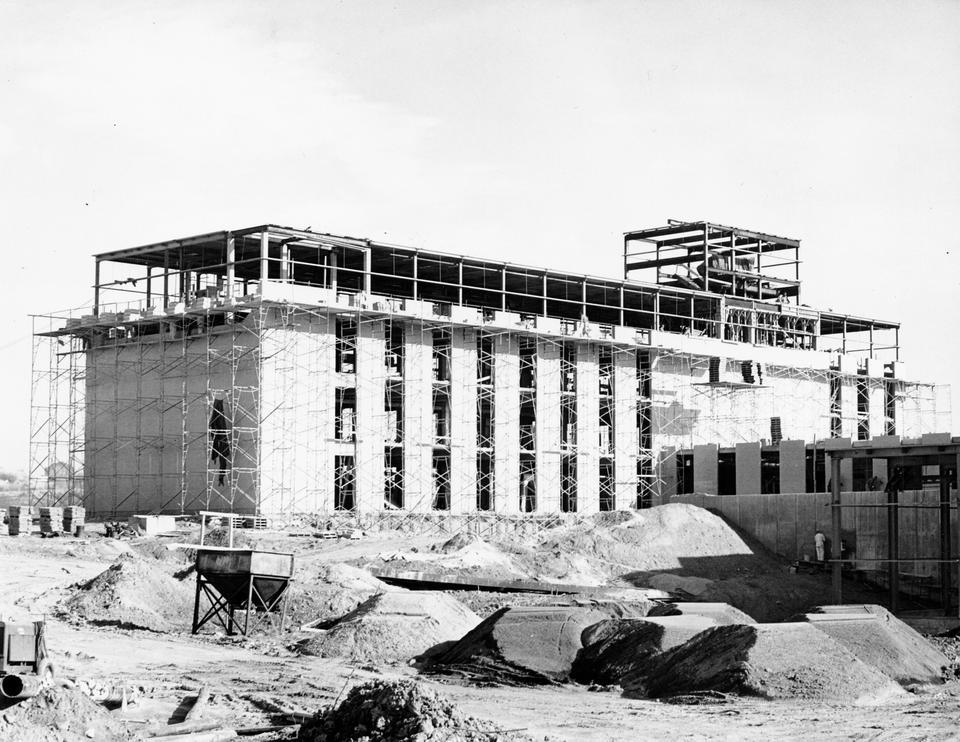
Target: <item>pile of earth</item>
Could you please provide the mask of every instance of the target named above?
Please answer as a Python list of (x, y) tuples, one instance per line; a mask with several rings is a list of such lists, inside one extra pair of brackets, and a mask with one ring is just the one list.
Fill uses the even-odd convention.
[(881, 702), (904, 692), (900, 686), (879, 670), (865, 663), (839, 643), (808, 623), (784, 623), (780, 624), (734, 625), (719, 626), (705, 630), (683, 644), (653, 658), (646, 667), (621, 679), (625, 696), (635, 698), (665, 698), (715, 692), (772, 699), (799, 699), (848, 703)]
[(451, 675), (482, 683), (508, 685), (538, 685), (562, 683), (569, 680), (576, 658), (583, 647), (584, 636), (589, 628), (606, 620), (624, 618), (642, 618), (652, 613), (673, 612), (673, 608), (638, 602), (629, 604), (610, 603), (585, 606), (517, 606), (503, 608), (487, 618), (452, 645), (432, 655), (424, 666), (424, 671), (432, 674)]
[(354, 687), (339, 705), (322, 710), (311, 719), (301, 725), (298, 737), (302, 742), (480, 742), (510, 742), (530, 739), (528, 737), (500, 730), (495, 724), (467, 716), (450, 700), (414, 681), (403, 680), (394, 682), (378, 681)]
[(479, 623), (479, 617), (454, 598), (442, 592), (414, 591), (392, 589), (372, 596), (344, 616), (319, 626), (310, 637), (297, 642), (292, 649), (304, 654), (325, 657), (341, 657), (360, 662), (387, 662), (406, 661), (419, 656), (431, 649), (459, 638)]
[(433, 545), (427, 549), (413, 549), (380, 553), (372, 563), (379, 567), (385, 567), (407, 571), (422, 571), (472, 576), (490, 579), (510, 581), (530, 578), (530, 574), (523, 568), (515, 563), (510, 551), (470, 533), (459, 533), (444, 542)]
[(712, 579), (750, 569), (767, 569), (778, 564), (752, 546), (721, 518), (702, 508), (682, 503), (675, 503), (637, 511), (621, 511), (597, 514), (575, 524), (554, 529), (520, 561), (532, 572), (547, 581), (564, 579), (571, 571), (583, 572), (585, 559), (591, 569), (611, 577), (621, 577), (637, 572), (650, 573), (670, 571), (681, 571)]
[(375, 594), (392, 589), (364, 569), (344, 563), (322, 561), (318, 558), (297, 559), (295, 578), (288, 595), (287, 612), (290, 627), (315, 622), (326, 622), (345, 615)]
[(87, 582), (72, 586), (71, 595), (57, 605), (58, 614), (67, 620), (82, 621), (96, 625), (112, 625), (124, 628), (143, 629), (158, 632), (169, 632), (189, 628), (192, 618), (195, 586), (192, 579), (179, 579), (172, 574), (171, 566), (154, 560), (148, 561), (129, 554), (120, 557), (106, 570)]
[(867, 664), (879, 670), (903, 685), (940, 683), (950, 672), (950, 659), (942, 652), (912, 628), (885, 609), (876, 605), (820, 605), (795, 619), (799, 621), (806, 621), (838, 642)]
[[(570, 673), (572, 679), (582, 684), (607, 686), (620, 685), (624, 678), (644, 671), (657, 655), (683, 644), (704, 630), (722, 624), (729, 624), (735, 622), (718, 615), (699, 615), (687, 614), (604, 620), (587, 628), (581, 635), (583, 647), (577, 655)], [(753, 623), (747, 616), (745, 623)]]
[(92, 740), (118, 740), (135, 739), (135, 734), (127, 730), (124, 723), (112, 717), (108, 711), (77, 689), (57, 688), (46, 688), (35, 697), (22, 701), (0, 713), (0, 738), (6, 742), (88, 742)]

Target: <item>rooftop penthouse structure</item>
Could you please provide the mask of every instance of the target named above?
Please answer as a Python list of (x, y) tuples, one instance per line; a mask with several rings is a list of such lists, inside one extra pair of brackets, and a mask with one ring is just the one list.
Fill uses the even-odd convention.
[[(705, 222), (670, 222), (664, 226), (629, 232), (624, 237), (624, 278), (601, 278), (271, 225), (216, 232), (95, 255), (94, 304), (82, 314), (36, 317), (30, 489), (36, 502), (83, 504), (94, 513), (227, 511), (257, 514), (321, 513), (367, 516), (442, 514), (553, 515), (641, 507), (680, 492), (823, 491), (823, 448), (881, 436), (918, 436), (938, 430), (949, 408), (936, 386), (909, 377), (899, 355), (899, 324), (801, 305), (799, 240)], [(848, 488), (866, 475), (849, 471)]]

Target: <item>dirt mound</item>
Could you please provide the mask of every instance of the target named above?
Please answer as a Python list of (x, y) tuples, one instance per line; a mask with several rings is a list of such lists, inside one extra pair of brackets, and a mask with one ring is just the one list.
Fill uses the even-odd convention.
[(91, 739), (100, 740), (120, 740), (133, 738), (123, 723), (111, 717), (108, 711), (78, 690), (59, 688), (47, 688), (36, 696), (19, 703), (0, 714), (0, 738), (7, 742), (87, 742)]
[(487, 742), (494, 740), (525, 740), (529, 737), (502, 732), (496, 725), (466, 716), (454, 703), (432, 690), (414, 681), (376, 681), (354, 687), (340, 705), (320, 711), (314, 718), (302, 724), (297, 739), (306, 742)]
[(879, 670), (903, 685), (942, 682), (944, 670), (951, 664), (948, 657), (913, 629), (880, 606), (872, 605), (819, 606), (798, 619), (806, 621), (838, 642), (865, 663)]
[(441, 674), (451, 674), (491, 683), (521, 685), (549, 684), (567, 681), (577, 654), (583, 646), (583, 633), (590, 626), (609, 619), (627, 616), (642, 617), (651, 609), (646, 603), (627, 606), (616, 604), (602, 604), (588, 607), (570, 606), (520, 606), (503, 608), (486, 619), (453, 645), (435, 657), (426, 671)]
[(479, 623), (479, 617), (446, 593), (420, 591), (390, 590), (371, 597), (345, 616), (326, 625), (317, 634), (294, 645), (296, 650), (305, 654), (326, 657), (342, 657), (365, 662), (387, 662), (408, 660), (441, 643), (456, 640)]
[(109, 625), (162, 632), (181, 630), (189, 627), (192, 619), (195, 586), (192, 580), (178, 580), (158, 563), (150, 562), (131, 556), (123, 556), (105, 571), (87, 582), (74, 587), (71, 595), (57, 606), (60, 615), (68, 620), (75, 619), (99, 625)]
[(577, 656), (572, 667), (571, 678), (579, 683), (607, 685), (620, 684), (624, 677), (644, 670), (656, 655), (683, 644), (697, 634), (718, 624), (714, 619), (697, 615), (680, 615), (664, 617), (648, 617), (644, 619), (613, 619), (603, 621), (585, 630), (582, 637), (584, 646)]
[(366, 570), (348, 564), (301, 560), (296, 564), (296, 579), (292, 586), (288, 597), (287, 614), (290, 620), (289, 625), (293, 627), (318, 621), (327, 622), (341, 617), (353, 610), (374, 594), (393, 589), (372, 575)]
[(557, 579), (571, 571), (583, 571), (583, 560), (610, 576), (621, 576), (634, 572), (686, 571), (708, 579), (749, 567), (766, 566), (764, 555), (759, 555), (724, 520), (704, 509), (687, 504), (675, 503), (637, 511), (618, 513), (616, 518), (603, 515), (552, 531), (548, 537), (536, 547), (528, 558), (534, 562), (531, 566), (541, 579)]
[(841, 645), (808, 623), (786, 623), (766, 625), (735, 625), (719, 626), (702, 632), (684, 644), (659, 655), (643, 672), (623, 678), (624, 696), (638, 698), (651, 697), (657, 698), (713, 691), (772, 699), (801, 699), (843, 702), (877, 702), (905, 692), (884, 674), (863, 662)]
[(184, 549), (168, 549), (165, 542), (152, 537), (148, 537), (133, 540), (129, 544), (130, 550), (140, 557), (149, 560), (154, 560), (166, 563), (177, 564), (183, 566), (193, 561)]

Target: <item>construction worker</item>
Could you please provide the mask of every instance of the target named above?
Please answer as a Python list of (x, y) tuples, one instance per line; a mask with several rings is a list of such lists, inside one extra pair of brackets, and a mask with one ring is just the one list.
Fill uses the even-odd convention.
[(814, 537), (817, 561), (821, 562), (825, 561), (825, 550), (826, 538), (823, 532), (819, 528), (816, 532)]

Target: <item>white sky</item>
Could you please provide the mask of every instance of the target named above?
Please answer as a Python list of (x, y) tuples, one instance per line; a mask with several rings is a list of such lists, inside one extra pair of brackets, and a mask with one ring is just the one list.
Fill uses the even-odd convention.
[(805, 304), (902, 322), (902, 352), (916, 376), (960, 389), (957, 322), (960, 318), (960, 1), (575, 2), (182, 2), (0, 2), (0, 205), (4, 266), (0, 334), (5, 425), (0, 428), (0, 468), (26, 469), (30, 379), (29, 314), (90, 303), (94, 253), (202, 232), (269, 222), (615, 277), (621, 274), (621, 232), (678, 219), (715, 221), (802, 239)]

